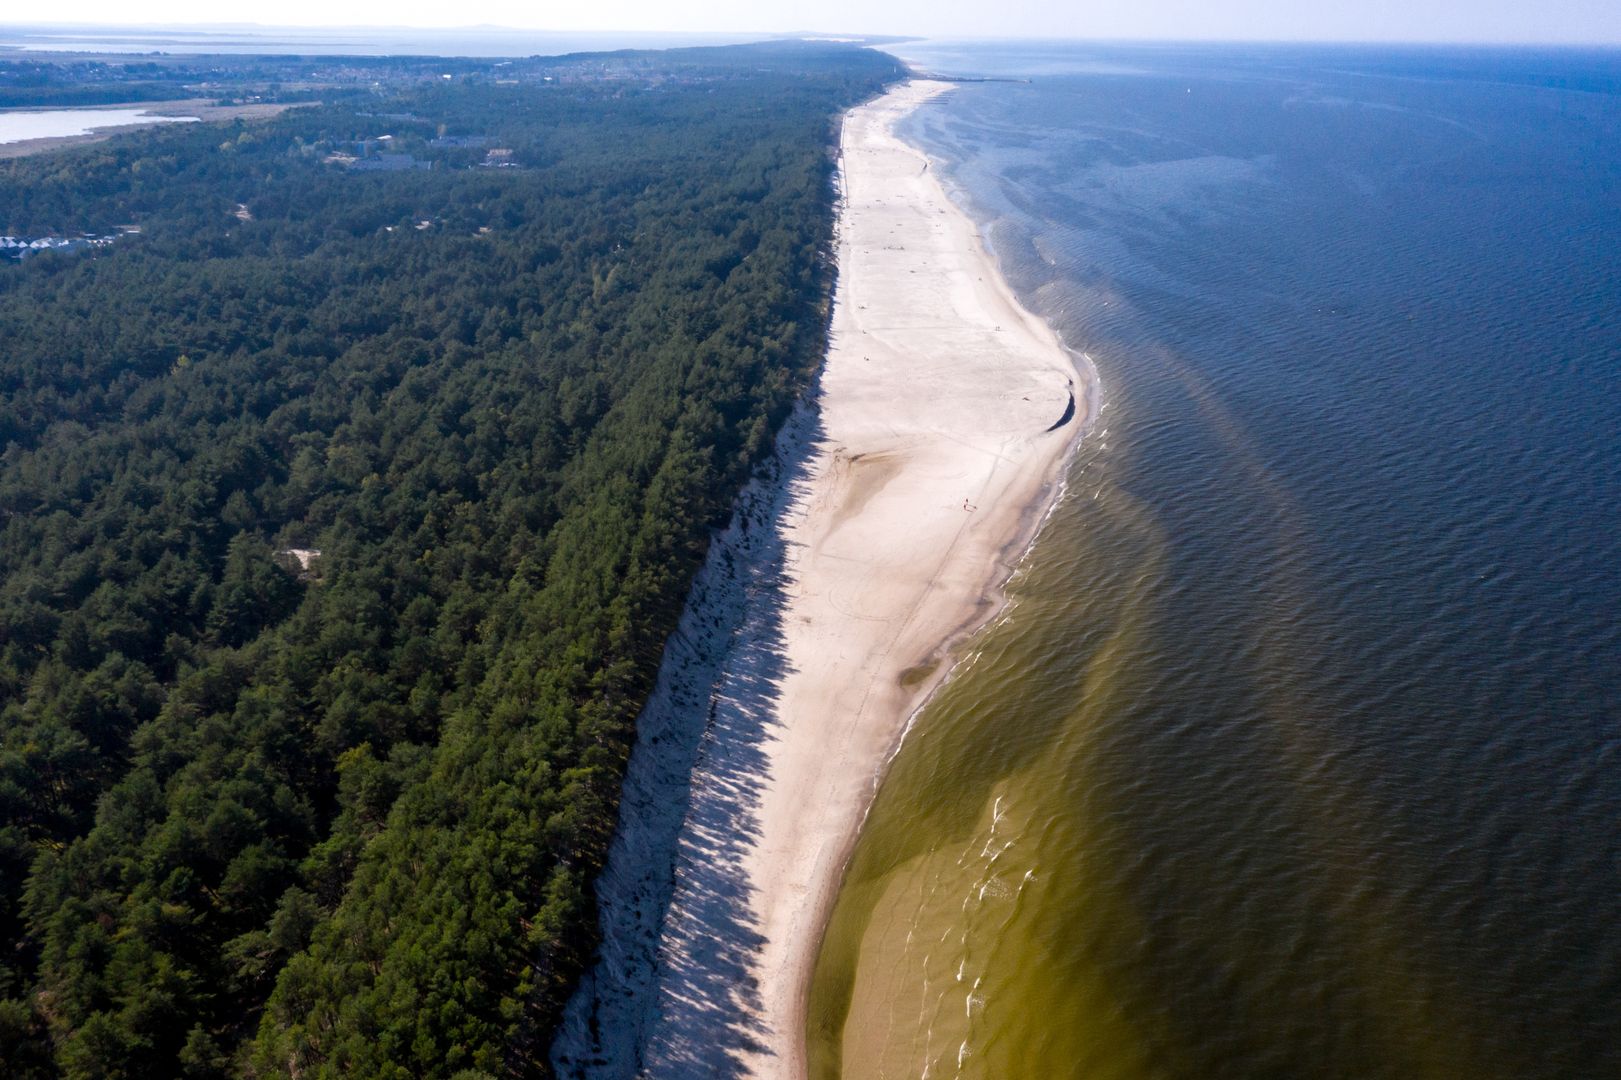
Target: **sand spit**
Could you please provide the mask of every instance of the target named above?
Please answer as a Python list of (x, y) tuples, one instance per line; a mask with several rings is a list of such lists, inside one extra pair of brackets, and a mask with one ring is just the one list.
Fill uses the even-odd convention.
[(950, 84), (915, 80), (848, 114), (844, 127), (838, 282), (831, 345), (818, 386), (783, 430), (771, 468), (746, 490), (730, 528), (716, 538), (643, 715), (610, 864), (599, 887), (605, 941), (598, 966), (571, 1004), (553, 1057), (561, 1076), (598, 1078), (803, 1077), (805, 996), (826, 918), (875, 787), (910, 718), (949, 670), (952, 648), (996, 612), (1003, 584), (1053, 497), (1066, 455), (1095, 411), (1095, 378), (1008, 291), (970, 220), (949, 201), (922, 154), (893, 135), (894, 123)]

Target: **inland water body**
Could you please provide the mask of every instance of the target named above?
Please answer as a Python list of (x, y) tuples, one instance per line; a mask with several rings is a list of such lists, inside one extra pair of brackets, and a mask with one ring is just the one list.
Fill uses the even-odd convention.
[(1066, 493), (1010, 588), (1011, 604), (917, 721), (882, 787), (829, 928), (810, 1002), (813, 1075), (822, 1078), (1509, 1078), (1621, 1076), (1621, 54), (1577, 51), (957, 47), (937, 44), (900, 50), (931, 70), (1029, 79), (967, 84), (915, 115), (905, 133), (927, 149), (988, 235), (1011, 283), (1100, 369), (1105, 411), (1073, 464)]
[(0, 145), (36, 139), (83, 135), (106, 128), (176, 122), (195, 122), (195, 117), (153, 116), (140, 107), (107, 109), (85, 108), (49, 110), (26, 110), (0, 111)]

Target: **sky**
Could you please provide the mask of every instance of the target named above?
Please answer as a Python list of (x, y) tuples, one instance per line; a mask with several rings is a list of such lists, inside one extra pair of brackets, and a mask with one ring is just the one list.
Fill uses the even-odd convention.
[(0, 14), (0, 22), (81, 22), (127, 26), (135, 24), (218, 24), (226, 10), (232, 20), (283, 26), (466, 26), (481, 24), (556, 31), (814, 32), (952, 37), (1020, 37), (1287, 40), (1621, 43), (1621, 0), (695, 0), (279, 0), (222, 7), (217, 0), (59, 0), (35, 15), (16, 11)]

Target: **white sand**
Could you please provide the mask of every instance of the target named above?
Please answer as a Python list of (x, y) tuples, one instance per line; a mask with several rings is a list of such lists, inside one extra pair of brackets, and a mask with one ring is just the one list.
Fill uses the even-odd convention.
[[(717, 539), (642, 720), (618, 839), (600, 890), (605, 941), (602, 962), (574, 1001), (553, 1057), (562, 1075), (604, 1077), (804, 1076), (804, 999), (827, 915), (875, 787), (910, 718), (949, 670), (952, 648), (996, 612), (1001, 587), (1054, 495), (1066, 454), (1093, 412), (1094, 377), (1080, 370), (1046, 324), (1023, 310), (1000, 277), (969, 219), (950, 202), (921, 153), (892, 134), (895, 122), (949, 85), (916, 80), (846, 116), (839, 264), (832, 342), (817, 392), (783, 433), (773, 476), (750, 486), (731, 528)], [(1072, 395), (1078, 400), (1073, 419), (1053, 432)]]

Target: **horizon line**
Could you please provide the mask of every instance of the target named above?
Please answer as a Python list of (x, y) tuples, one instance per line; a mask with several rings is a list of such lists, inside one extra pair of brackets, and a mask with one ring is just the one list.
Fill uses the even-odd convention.
[(1082, 36), (1067, 34), (912, 34), (822, 30), (687, 30), (663, 28), (548, 28), (497, 23), (440, 24), (380, 23), (305, 24), (291, 23), (190, 21), (114, 22), (59, 19), (49, 21), (8, 18), (0, 21), (0, 29), (48, 29), (154, 31), (210, 36), (243, 31), (329, 33), (361, 31), (380, 32), (424, 32), (462, 34), (498, 32), (560, 36), (579, 35), (609, 36), (614, 34), (683, 37), (746, 37), (761, 40), (847, 39), (856, 42), (1036, 42), (1054, 44), (1145, 45), (1256, 45), (1528, 48), (1584, 49), (1594, 51), (1621, 51), (1621, 40), (1446, 38), (1291, 37), (1219, 36), (1191, 37), (1127, 35)]

